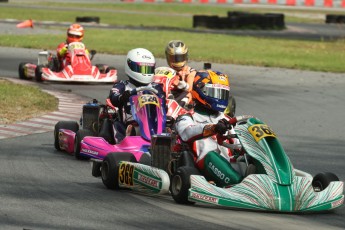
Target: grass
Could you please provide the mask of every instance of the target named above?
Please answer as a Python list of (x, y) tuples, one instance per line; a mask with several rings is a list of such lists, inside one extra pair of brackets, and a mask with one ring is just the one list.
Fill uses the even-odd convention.
[(16, 121), (24, 120), (47, 113), (56, 109), (58, 105), (58, 101), (55, 97), (40, 90), (40, 88), (26, 85), (12, 83), (12, 82), (2, 79), (0, 79), (0, 124), (7, 124), (12, 123)]
[[(163, 58), (165, 45), (170, 39), (183, 39), (190, 48), (190, 60), (258, 66), (292, 68), (296, 69), (331, 72), (345, 72), (344, 62), (345, 58), (345, 40), (331, 41), (307, 41), (239, 36), (185, 32), (174, 30), (177, 29), (192, 29), (192, 14), (207, 14), (225, 16), (228, 11), (241, 10), (263, 13), (271, 12), (280, 13), (286, 12), (296, 15), (305, 13), (312, 14), (330, 13), (326, 11), (311, 11), (291, 9), (277, 10), (233, 7), (229, 5), (164, 4), (114, 3), (93, 4), (89, 3), (83, 4), (72, 3), (74, 4), (46, 2), (40, 2), (26, 3), (25, 7), (19, 4), (1, 5), (0, 10), (0, 18), (15, 18), (21, 20), (32, 19), (36, 21), (49, 21), (74, 22), (76, 17), (89, 16), (99, 16), (102, 23), (120, 26), (135, 27), (150, 27), (152, 31), (121, 29), (95, 29), (87, 28), (84, 41), (89, 49), (96, 49), (99, 53), (120, 54), (126, 54), (128, 50), (137, 47), (143, 47), (152, 51), (156, 57)], [(0, 35), (0, 46), (6, 46), (45, 49), (55, 50), (57, 44), (64, 40), (66, 28), (48, 27), (37, 22), (34, 28), (47, 28), (61, 31), (61, 35), (42, 34), (38, 35)], [(167, 28), (159, 31), (152, 29), (157, 26)], [(43, 9), (36, 6), (45, 7)]]
[[(105, 29), (95, 29), (87, 28), (84, 41), (88, 48), (97, 50), (100, 53), (118, 54), (125, 55), (131, 48), (143, 47), (152, 51), (156, 57), (164, 58), (164, 48), (167, 42), (172, 39), (181, 39), (188, 44), (190, 52), (190, 59), (194, 61), (248, 65), (272, 67), (282, 67), (287, 68), (340, 73), (345, 72), (345, 40), (331, 41), (303, 41), (282, 39), (264, 38), (258, 38), (246, 36), (236, 36), (213, 34), (161, 31), (128, 30), (124, 29), (109, 30)], [(4, 46), (33, 48), (55, 50), (57, 44), (65, 39), (65, 33), (61, 29), (61, 35), (51, 35), (47, 34), (35, 35), (0, 35), (0, 45)]]

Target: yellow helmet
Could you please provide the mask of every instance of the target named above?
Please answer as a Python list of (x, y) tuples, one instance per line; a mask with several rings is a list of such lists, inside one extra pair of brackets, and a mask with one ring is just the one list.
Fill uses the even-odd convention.
[(188, 48), (183, 41), (179, 40), (173, 40), (169, 42), (165, 49), (165, 53), (168, 65), (172, 68), (176, 70), (181, 70), (186, 64), (188, 60)]

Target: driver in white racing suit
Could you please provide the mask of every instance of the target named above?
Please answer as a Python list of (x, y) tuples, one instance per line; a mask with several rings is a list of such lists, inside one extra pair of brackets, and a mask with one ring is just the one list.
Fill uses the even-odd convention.
[[(177, 133), (183, 141), (188, 143), (189, 147), (193, 150), (196, 166), (207, 180), (215, 182), (217, 186), (224, 187), (239, 183), (243, 178), (237, 171), (233, 169), (230, 163), (232, 156), (231, 150), (218, 144), (216, 134), (224, 135), (229, 129), (231, 133), (235, 133), (227, 120), (231, 119), (222, 113), (228, 104), (229, 94), (230, 89), (228, 76), (219, 72), (208, 70), (202, 72), (198, 72), (194, 79), (192, 94), (195, 101), (194, 113), (185, 114), (178, 117), (176, 121), (175, 126)], [(234, 139), (233, 143), (238, 143), (238, 139)]]

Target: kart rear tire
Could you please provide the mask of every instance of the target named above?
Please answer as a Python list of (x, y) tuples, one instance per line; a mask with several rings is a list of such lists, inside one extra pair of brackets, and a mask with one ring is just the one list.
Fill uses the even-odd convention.
[(314, 176), (312, 183), (314, 190), (320, 192), (327, 188), (329, 184), (333, 181), (339, 181), (339, 178), (334, 174), (330, 172), (323, 172), (325, 173), (320, 173)]
[(140, 158), (139, 163), (142, 164), (146, 165), (151, 166), (151, 156), (147, 155), (149, 154), (143, 153), (141, 157)]
[(137, 162), (136, 159), (132, 153), (124, 152), (113, 152), (108, 154), (107, 154), (102, 163), (101, 168), (101, 176), (103, 184), (109, 189), (119, 189), (119, 183), (118, 179), (119, 175), (119, 162), (122, 161)]
[(60, 121), (55, 125), (54, 130), (54, 146), (56, 150), (61, 151), (61, 149), (59, 143), (59, 130), (62, 129), (67, 129), (72, 131), (76, 133), (79, 129), (79, 126), (77, 122), (75, 121)]
[(89, 157), (83, 156), (80, 154), (81, 148), (81, 142), (85, 136), (93, 136), (93, 132), (89, 131), (91, 130), (83, 129), (81, 129), (76, 132), (76, 133), (74, 145), (74, 155), (76, 159), (81, 160), (87, 160), (91, 158)]
[(193, 175), (200, 175), (200, 173), (196, 168), (188, 166), (182, 166), (177, 169), (174, 173), (171, 178), (171, 184), (170, 191), (173, 198), (176, 203), (183, 204), (193, 204), (196, 202), (189, 201), (188, 198), (189, 189), (191, 186), (190, 176)]
[(19, 78), (25, 80), (27, 80), (28, 79), (25, 74), (25, 70), (24, 68), (26, 64), (27, 63), (23, 62), (19, 64), (18, 70)]
[(42, 78), (42, 68), (45, 66), (41, 65), (38, 65), (35, 70), (35, 78), (37, 82), (41, 82), (43, 81)]

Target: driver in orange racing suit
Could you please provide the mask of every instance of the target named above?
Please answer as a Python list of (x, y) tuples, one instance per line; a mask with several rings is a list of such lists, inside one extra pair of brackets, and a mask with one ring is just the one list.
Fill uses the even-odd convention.
[[(59, 44), (56, 50), (59, 63), (59, 70), (62, 70), (66, 65), (70, 64), (70, 57), (68, 54), (68, 45), (73, 42), (82, 42), (84, 35), (84, 28), (79, 24), (72, 24), (67, 30), (67, 37), (66, 42), (63, 42)], [(87, 49), (85, 54), (89, 55), (89, 53)]]
[(188, 59), (188, 48), (183, 41), (179, 40), (171, 40), (167, 45), (165, 49), (165, 54), (168, 65), (177, 72), (178, 77), (179, 75), (179, 80), (173, 83), (175, 87), (171, 92), (174, 96), (177, 102), (178, 100), (182, 106), (188, 108), (192, 101), (192, 97), (191, 93), (193, 85), (193, 80), (196, 73), (196, 70), (187, 65)]
[[(242, 180), (242, 176), (231, 166), (230, 162), (232, 158), (232, 151), (221, 145), (217, 141), (217, 134), (224, 135), (226, 132), (235, 133), (229, 122), (230, 117), (227, 117), (223, 112), (228, 104), (229, 94), (230, 90), (228, 76), (219, 72), (208, 70), (197, 73), (194, 79), (193, 88), (191, 92), (195, 101), (194, 113), (190, 113), (179, 116), (176, 121), (175, 126), (177, 133), (183, 141), (187, 143), (194, 152), (194, 157), (197, 167), (207, 180), (215, 182), (218, 186), (225, 187), (238, 183)], [(232, 139), (234, 145), (240, 142), (238, 139)]]

